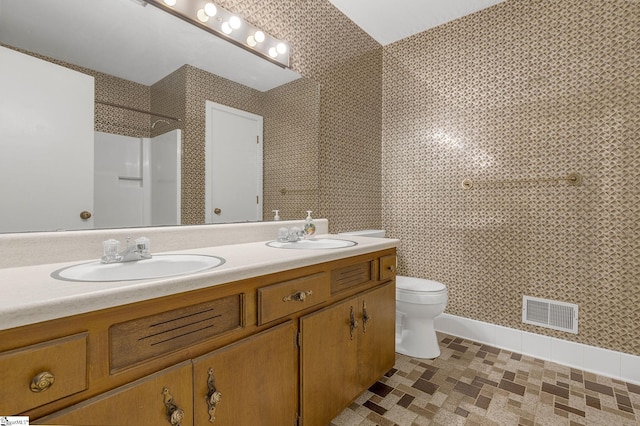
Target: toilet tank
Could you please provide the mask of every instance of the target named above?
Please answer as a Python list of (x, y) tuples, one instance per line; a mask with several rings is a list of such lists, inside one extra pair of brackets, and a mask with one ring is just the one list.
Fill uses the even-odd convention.
[(356, 236), (373, 237), (384, 238), (385, 236), (385, 230), (370, 229), (368, 230), (362, 230), (345, 232), (338, 234), (341, 235), (349, 235)]

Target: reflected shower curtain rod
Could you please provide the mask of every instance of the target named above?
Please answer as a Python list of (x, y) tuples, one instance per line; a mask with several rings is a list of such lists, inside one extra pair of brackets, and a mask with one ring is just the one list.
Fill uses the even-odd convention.
[(179, 122), (183, 121), (179, 118), (159, 113), (155, 113), (148, 111), (126, 106), (108, 102), (96, 100), (95, 103), (104, 105), (132, 111), (147, 114), (152, 116), (164, 118), (175, 121)]

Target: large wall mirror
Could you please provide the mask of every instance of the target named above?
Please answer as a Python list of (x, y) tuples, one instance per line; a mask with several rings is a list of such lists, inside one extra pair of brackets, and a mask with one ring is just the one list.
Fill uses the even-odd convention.
[[(281, 219), (302, 219), (306, 210), (318, 210), (318, 184), (319, 84), (290, 70), (280, 67), (140, 0), (0, 0), (0, 53), (5, 71), (0, 80), (0, 196), (4, 200), (0, 222), (0, 232), (48, 231), (181, 224), (219, 223), (273, 219), (273, 210), (279, 210)], [(249, 119), (259, 129), (254, 158), (234, 145), (248, 131), (232, 127)], [(245, 213), (223, 203), (241, 198), (245, 185), (242, 178), (258, 185)], [(41, 130), (55, 127), (66, 121), (66, 130), (54, 136), (34, 137)], [(78, 200), (86, 192), (92, 202)], [(76, 138), (77, 145), (69, 149), (69, 140)], [(41, 101), (39, 97), (49, 92), (49, 101)], [(226, 199), (217, 197), (223, 191)], [(83, 92), (91, 95), (89, 102)]]

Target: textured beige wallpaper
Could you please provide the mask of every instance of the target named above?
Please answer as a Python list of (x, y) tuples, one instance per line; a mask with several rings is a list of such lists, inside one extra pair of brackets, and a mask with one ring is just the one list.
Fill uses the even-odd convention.
[(264, 177), (263, 194), (263, 218), (268, 221), (274, 217), (273, 210), (277, 209), (282, 220), (299, 219), (305, 218), (305, 210), (317, 211), (319, 204), (319, 172), (318, 159), (319, 151), (320, 91), (317, 82), (307, 78), (302, 78), (264, 93), (264, 150), (263, 173)]
[(150, 137), (150, 125), (158, 118), (146, 114), (98, 103), (100, 101), (121, 105), (145, 111), (150, 111), (150, 87), (148, 86), (99, 72), (66, 64), (70, 68), (87, 73), (95, 78), (95, 130), (99, 131), (135, 137)]
[[(393, 237), (402, 239), (399, 255), (399, 273), (443, 281), (450, 290), (448, 313), (634, 354), (640, 355), (640, 149), (640, 3), (626, 0), (509, 0), (496, 6), (385, 47), (383, 61), (383, 225)], [(523, 294), (579, 304), (579, 335), (559, 332), (520, 323)], [(545, 179), (565, 177), (568, 172), (579, 172), (584, 178), (582, 186), (569, 186), (566, 181)], [(472, 179), (472, 189), (462, 189), (462, 179)]]
[(291, 68), (320, 83), (320, 114), (319, 187), (320, 207), (315, 216), (328, 218), (331, 232), (381, 227), (381, 117), (382, 47), (337, 9), (327, 0), (219, 0), (220, 5), (241, 15), (246, 19), (275, 36), (289, 41), (291, 48)]

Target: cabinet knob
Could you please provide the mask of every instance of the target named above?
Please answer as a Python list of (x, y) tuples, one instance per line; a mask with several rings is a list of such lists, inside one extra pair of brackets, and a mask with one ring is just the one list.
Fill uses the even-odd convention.
[(182, 422), (185, 416), (184, 411), (177, 406), (174, 402), (173, 396), (169, 393), (169, 389), (167, 387), (163, 387), (162, 393), (164, 396), (164, 405), (165, 403), (167, 421), (173, 426), (182, 426)]
[(215, 413), (217, 406), (221, 399), (222, 395), (217, 389), (215, 385), (215, 381), (214, 370), (211, 368), (209, 368), (208, 373), (208, 381), (207, 379), (208, 391), (206, 397), (208, 408), (209, 418), (209, 422), (212, 423), (215, 421)]
[(87, 211), (82, 211), (80, 214), (80, 218), (83, 220), (87, 220), (91, 218), (92, 216), (91, 212)]
[(32, 392), (37, 393), (42, 392), (47, 390), (54, 384), (55, 380), (55, 376), (50, 372), (46, 371), (40, 373), (33, 377), (31, 381), (30, 388)]
[(299, 291), (293, 294), (283, 297), (283, 301), (285, 302), (290, 301), (295, 301), (304, 302), (305, 300), (308, 296), (313, 294), (313, 290), (309, 290), (307, 291)]
[(214, 214), (219, 215), (223, 212), (222, 211), (220, 208), (215, 208), (214, 210)]
[(395, 272), (395, 266), (392, 265), (388, 267), (388, 270), (393, 273)]

